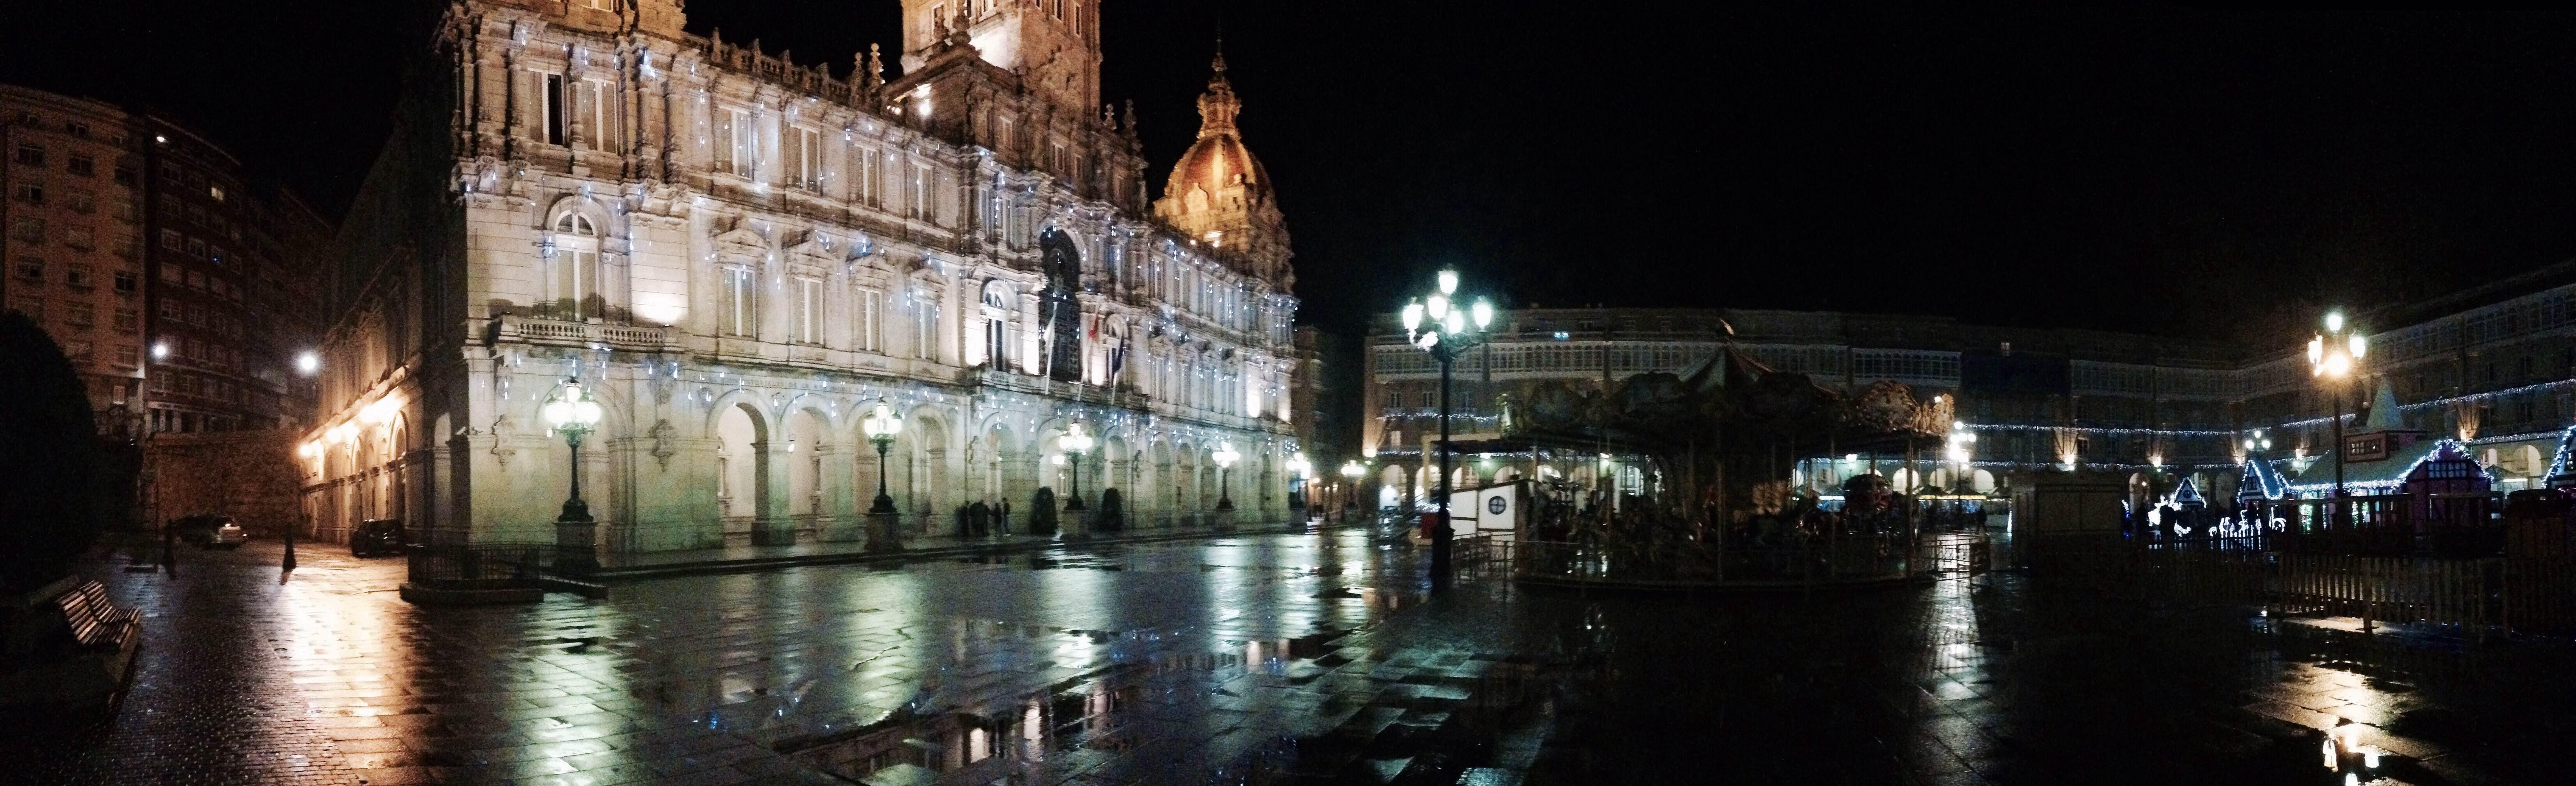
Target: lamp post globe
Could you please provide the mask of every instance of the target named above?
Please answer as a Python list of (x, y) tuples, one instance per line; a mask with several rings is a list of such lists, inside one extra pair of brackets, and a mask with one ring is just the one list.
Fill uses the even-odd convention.
[(1220, 466), (1220, 499), (1216, 507), (1217, 511), (1230, 511), (1234, 509), (1230, 496), (1230, 466), (1240, 459), (1241, 455), (1233, 449), (1230, 442), (1221, 442), (1218, 450), (1211, 454), (1211, 458)]
[(570, 450), (569, 471), (570, 475), (569, 494), (557, 519), (557, 569), (578, 574), (596, 568), (595, 522), (580, 494), (580, 448), (582, 440), (603, 417), (603, 408), (575, 376), (560, 384), (541, 407), (540, 415), (553, 431), (563, 434)]
[(878, 476), (880, 481), (878, 490), (870, 510), (871, 514), (894, 514), (896, 509), (888, 491), (887, 477), (890, 473), (887, 459), (890, 448), (903, 426), (902, 418), (885, 399), (879, 399), (862, 420), (862, 432), (879, 454)]
[(1431, 579), (1434, 590), (1447, 587), (1452, 545), (1450, 535), (1451, 457), (1454, 451), (1450, 439), (1452, 365), (1457, 356), (1485, 341), (1485, 332), (1496, 314), (1491, 304), (1480, 298), (1462, 310), (1453, 302), (1462, 281), (1456, 271), (1443, 269), (1437, 275), (1435, 292), (1408, 303), (1401, 315), (1410, 343), (1433, 355), (1440, 368), (1439, 409), (1440, 433), (1437, 445), (1439, 464), (1436, 523), (1429, 534), (1432, 542)]
[(2313, 374), (2327, 389), (2334, 440), (2334, 476), (2332, 526), (2339, 530), (2349, 528), (2349, 510), (2344, 500), (2348, 495), (2345, 483), (2345, 466), (2348, 449), (2343, 430), (2343, 393), (2350, 380), (2359, 375), (2359, 365), (2367, 351), (2367, 341), (2358, 330), (2349, 325), (2340, 311), (2329, 311), (2323, 319), (2324, 331), (2314, 335), (2305, 350)]
[(1080, 494), (1081, 462), (1083, 455), (1095, 446), (1096, 440), (1088, 432), (1084, 424), (1077, 422), (1067, 426), (1067, 433), (1059, 439), (1059, 446), (1064, 450), (1060, 455), (1068, 462), (1071, 475), (1069, 484), (1070, 493), (1064, 510), (1079, 511), (1086, 509)]

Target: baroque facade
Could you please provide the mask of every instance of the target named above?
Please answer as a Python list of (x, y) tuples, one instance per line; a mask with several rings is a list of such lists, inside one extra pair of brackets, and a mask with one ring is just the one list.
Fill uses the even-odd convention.
[[(400, 111), (398, 128), (344, 224), (323, 373), (324, 415), (300, 450), (313, 479), (307, 495), (323, 538), (368, 518), (403, 517), (430, 542), (546, 541), (574, 471), (608, 550), (643, 551), (861, 538), (861, 517), (882, 478), (898, 503), (907, 536), (949, 533), (958, 507), (978, 500), (1026, 509), (1037, 489), (1121, 492), (1132, 528), (1204, 526), (1222, 495), (1249, 521), (1285, 517), (1285, 458), (1294, 453), (1289, 245), (1268, 181), (1231, 123), (1239, 108), (1220, 64), (1200, 107), (1208, 123), (1154, 204), (1133, 119), (1099, 104), (1097, 0), (904, 1), (903, 75), (890, 80), (875, 46), (841, 79), (826, 68), (684, 30), (678, 0), (466, 0), (449, 6)], [(538, 408), (567, 377), (599, 392), (606, 412), (576, 466)], [(859, 430), (863, 415), (882, 399), (907, 419), (884, 466)], [(1075, 422), (1099, 437), (1076, 485), (1057, 445)], [(1227, 474), (1211, 458), (1224, 446), (1243, 456)]]

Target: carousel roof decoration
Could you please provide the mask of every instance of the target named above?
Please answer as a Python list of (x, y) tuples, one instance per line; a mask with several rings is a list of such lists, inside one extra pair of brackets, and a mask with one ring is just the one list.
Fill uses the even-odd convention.
[(2245, 463), (2238, 484), (2237, 500), (2248, 501), (2255, 499), (2279, 499), (2288, 495), (2287, 482), (2273, 463), (2257, 458), (2249, 458)]

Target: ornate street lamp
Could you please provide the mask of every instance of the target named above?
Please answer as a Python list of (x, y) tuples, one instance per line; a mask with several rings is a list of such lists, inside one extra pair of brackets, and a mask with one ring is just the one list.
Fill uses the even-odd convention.
[(602, 408), (576, 378), (569, 378), (557, 388), (541, 408), (541, 415), (553, 430), (564, 434), (570, 449), (570, 493), (557, 519), (557, 570), (564, 572), (582, 572), (595, 568), (594, 537), (595, 521), (580, 496), (579, 448), (583, 436), (591, 431), (603, 416)]
[[(298, 519), (285, 527), (283, 542), (282, 572), (290, 572), (298, 568), (295, 548), (295, 538), (298, 529), (312, 524), (309, 506), (299, 503)], [(321, 368), (318, 353), (308, 350), (298, 354), (294, 364), (300, 376), (309, 378), (315, 376)], [(310, 443), (299, 449), (306, 452), (308, 458), (318, 456), (320, 452), (317, 445)]]
[(1059, 455), (1069, 461), (1071, 473), (1070, 487), (1071, 491), (1065, 510), (1070, 511), (1083, 511), (1085, 507), (1081, 497), (1079, 484), (1081, 471), (1080, 467), (1081, 457), (1095, 445), (1095, 439), (1088, 434), (1083, 423), (1076, 422), (1067, 426), (1067, 433), (1058, 440), (1063, 452)]
[(2348, 449), (2342, 423), (2342, 391), (2344, 383), (2358, 372), (2358, 367), (2367, 350), (2365, 338), (2356, 330), (2349, 330), (2342, 313), (2328, 312), (2323, 319), (2324, 331), (2314, 336), (2307, 347), (2307, 356), (2312, 368), (2312, 376), (2322, 380), (2328, 391), (2330, 406), (2329, 418), (2333, 425), (2335, 485), (2333, 493), (2336, 525), (2346, 525), (2349, 513), (2343, 500), (2348, 494), (2345, 485), (2345, 462)]
[(902, 419), (885, 400), (880, 399), (862, 421), (862, 429), (865, 436), (876, 448), (880, 459), (878, 470), (880, 485), (870, 510), (871, 514), (891, 515), (896, 512), (892, 498), (888, 492), (887, 478), (889, 474), (888, 453), (893, 442), (902, 429)]
[(1455, 271), (1443, 270), (1437, 276), (1437, 291), (1420, 300), (1409, 302), (1401, 314), (1409, 342), (1431, 354), (1440, 363), (1439, 412), (1440, 417), (1437, 528), (1432, 534), (1432, 581), (1435, 589), (1447, 586), (1452, 544), (1450, 539), (1451, 453), (1450, 435), (1452, 363), (1462, 352), (1484, 342), (1484, 331), (1493, 318), (1493, 307), (1483, 299), (1476, 300), (1470, 309), (1462, 312), (1451, 300), (1459, 286), (1459, 277)]
[(1232, 448), (1230, 442), (1221, 442), (1219, 448), (1210, 457), (1220, 465), (1220, 499), (1215, 510), (1222, 512), (1234, 510), (1230, 497), (1230, 466), (1240, 459), (1241, 455)]

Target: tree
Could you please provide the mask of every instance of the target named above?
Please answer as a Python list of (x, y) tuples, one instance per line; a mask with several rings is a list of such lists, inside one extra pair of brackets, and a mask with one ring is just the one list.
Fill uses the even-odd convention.
[(19, 593), (39, 587), (68, 573), (73, 560), (96, 539), (110, 510), (109, 474), (100, 471), (106, 455), (99, 444), (86, 391), (67, 356), (36, 324), (20, 313), (0, 313), (0, 375), (0, 478), (0, 539), (0, 591)]

